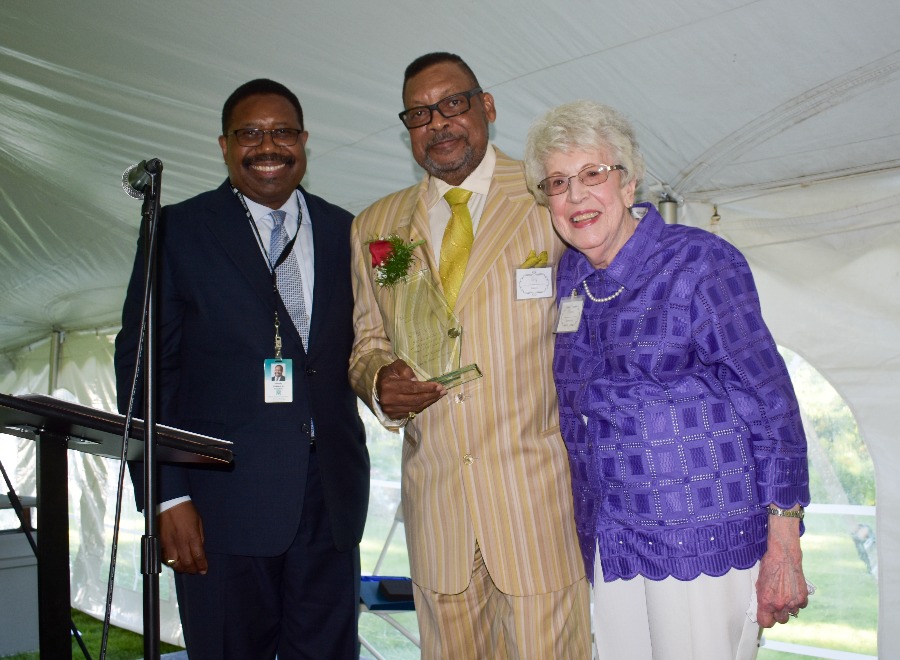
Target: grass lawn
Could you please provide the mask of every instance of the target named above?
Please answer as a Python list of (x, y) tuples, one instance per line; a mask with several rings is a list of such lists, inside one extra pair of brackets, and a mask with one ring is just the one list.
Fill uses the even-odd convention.
[[(110, 660), (137, 660), (144, 657), (143, 648), (143, 637), (139, 634), (110, 626), (106, 658)], [(103, 630), (102, 621), (93, 618), (76, 610), (72, 610), (72, 616), (77, 628), (81, 633), (86, 647), (94, 660), (100, 658), (100, 648)], [(37, 652), (6, 656), (7, 660), (39, 660), (41, 655)], [(73, 637), (72, 646), (72, 654), (73, 660), (78, 660), (84, 657), (81, 649)], [(178, 647), (163, 643), (159, 646), (162, 654), (178, 651)]]

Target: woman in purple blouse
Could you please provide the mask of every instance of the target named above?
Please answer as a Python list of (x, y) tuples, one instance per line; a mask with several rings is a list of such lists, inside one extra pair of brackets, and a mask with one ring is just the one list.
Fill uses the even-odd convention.
[(582, 100), (553, 109), (532, 125), (526, 145), (526, 176), (537, 201), (549, 208), (555, 229), (569, 247), (558, 266), (557, 291), (560, 313), (553, 366), (559, 400), (561, 432), (569, 452), (578, 533), (588, 577), (594, 582), (594, 631), (601, 659), (696, 659), (755, 658), (759, 628), (786, 622), (807, 604), (808, 590), (801, 566), (800, 536), (803, 506), (809, 502), (806, 444), (797, 403), (785, 365), (762, 318), (757, 293), (747, 262), (736, 248), (703, 229), (665, 224), (652, 204), (634, 204), (635, 191), (645, 171), (631, 125), (615, 109)]

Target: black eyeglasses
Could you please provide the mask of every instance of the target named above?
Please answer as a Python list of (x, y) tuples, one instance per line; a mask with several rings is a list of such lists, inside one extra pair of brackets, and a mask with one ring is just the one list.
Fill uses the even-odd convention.
[(473, 89), (446, 97), (431, 105), (413, 107), (399, 113), (399, 117), (405, 126), (409, 129), (425, 126), (431, 122), (433, 110), (437, 110), (445, 119), (460, 115), (470, 110), (471, 106), (470, 97), (483, 92), (481, 88), (477, 87)]
[(611, 166), (603, 164), (591, 165), (584, 168), (576, 174), (571, 176), (564, 176), (560, 175), (548, 177), (542, 180), (538, 185), (539, 189), (549, 196), (553, 196), (561, 194), (568, 190), (571, 179), (577, 177), (586, 186), (593, 186), (601, 184), (607, 181), (610, 171), (617, 170), (625, 170), (624, 166), (620, 165), (615, 165)]
[(266, 134), (270, 135), (275, 146), (294, 146), (303, 130), (292, 128), (279, 128), (266, 130), (250, 128), (244, 128), (232, 131), (226, 135), (234, 135), (239, 146), (252, 147), (261, 145)]

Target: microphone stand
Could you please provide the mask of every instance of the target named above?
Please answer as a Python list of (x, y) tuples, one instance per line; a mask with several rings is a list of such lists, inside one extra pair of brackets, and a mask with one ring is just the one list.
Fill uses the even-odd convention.
[(150, 182), (145, 186), (142, 210), (145, 252), (146, 304), (146, 323), (143, 352), (145, 437), (144, 442), (144, 490), (143, 507), (145, 523), (145, 531), (141, 543), (141, 569), (143, 577), (143, 625), (144, 659), (149, 660), (158, 660), (160, 656), (160, 626), (159, 581), (161, 570), (161, 555), (158, 535), (157, 502), (158, 480), (156, 450), (157, 403), (156, 370), (157, 314), (157, 242), (162, 164), (157, 158), (147, 163), (146, 171), (150, 176)]

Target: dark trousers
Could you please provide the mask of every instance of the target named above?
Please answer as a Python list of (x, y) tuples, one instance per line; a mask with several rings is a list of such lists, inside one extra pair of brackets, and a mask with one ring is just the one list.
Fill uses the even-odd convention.
[(300, 527), (292, 544), (284, 554), (273, 557), (252, 557), (207, 553), (209, 568), (207, 575), (176, 574), (176, 589), (186, 645), (190, 660), (263, 660), (277, 657), (281, 660), (316, 659), (351, 660), (359, 657), (357, 630), (360, 564), (358, 547), (342, 553), (334, 548), (331, 529), (323, 498), (315, 453), (311, 457)]

